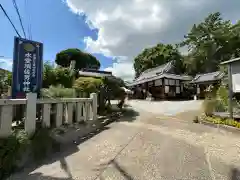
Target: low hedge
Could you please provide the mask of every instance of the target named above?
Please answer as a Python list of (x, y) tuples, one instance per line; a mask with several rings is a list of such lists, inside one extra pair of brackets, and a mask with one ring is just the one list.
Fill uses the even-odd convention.
[(22, 130), (16, 130), (8, 137), (4, 138), (0, 138), (0, 179), (2, 179), (8, 176), (17, 168), (19, 168), (19, 163), (20, 165), (22, 161), (24, 156), (27, 152), (30, 152), (31, 157), (29, 158), (34, 160), (35, 161), (39, 161), (43, 159), (47, 156), (48, 152), (59, 150), (56, 148), (59, 148), (59, 144), (52, 138), (51, 134), (51, 130), (46, 128), (38, 128), (35, 133), (31, 136), (29, 136)]
[(230, 126), (238, 128), (240, 128), (240, 122), (237, 121), (232, 119), (225, 119), (218, 117), (211, 117), (207, 116), (205, 119), (206, 121), (216, 124), (221, 124)]
[(2, 179), (6, 176), (10, 174), (17, 166), (17, 162), (21, 159), (21, 155), (25, 152), (27, 148), (30, 144), (30, 141), (26, 133), (22, 131), (14, 131), (12, 135), (6, 138), (1, 138), (0, 141), (0, 179)]

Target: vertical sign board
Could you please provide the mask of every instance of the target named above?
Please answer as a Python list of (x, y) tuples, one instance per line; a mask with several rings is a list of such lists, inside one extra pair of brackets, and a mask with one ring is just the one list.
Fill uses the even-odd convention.
[(42, 80), (43, 58), (43, 44), (41, 43), (28, 40), (16, 37), (15, 36), (14, 45), (13, 67), (12, 96), (12, 98), (23, 98), (27, 95), (25, 94), (29, 92), (39, 93), (42, 85)]
[(231, 67), (232, 73), (232, 89), (234, 93), (240, 93), (240, 61), (235, 61), (237, 62), (234, 62), (228, 65), (232, 66)]

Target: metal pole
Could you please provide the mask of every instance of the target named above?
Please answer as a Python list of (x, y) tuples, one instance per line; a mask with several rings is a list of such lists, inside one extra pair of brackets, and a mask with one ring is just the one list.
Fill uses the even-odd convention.
[(229, 64), (228, 65), (228, 78), (229, 84), (228, 82), (229, 86), (229, 114), (231, 119), (233, 119), (233, 108), (232, 101), (233, 95), (233, 91), (232, 87), (233, 89), (232, 84), (232, 67), (231, 63)]

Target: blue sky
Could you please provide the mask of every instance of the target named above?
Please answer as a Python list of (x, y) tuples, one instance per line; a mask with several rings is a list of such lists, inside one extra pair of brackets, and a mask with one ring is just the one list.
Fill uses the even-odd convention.
[[(133, 66), (134, 58), (145, 48), (156, 45), (158, 43), (173, 44), (181, 42), (194, 24), (198, 24), (210, 13), (217, 12), (221, 12), (223, 18), (235, 22), (240, 19), (239, 6), (240, 8), (240, 0), (234, 0), (229, 1), (225, 0), (203, 0), (199, 1), (187, 0), (175, 0), (170, 1), (160, 0), (89, 0), (26, 0), (30, 11), (32, 28), (33, 40), (43, 42), (44, 44), (44, 60), (50, 60), (54, 61), (56, 53), (67, 48), (76, 48), (85, 49), (84, 38), (88, 37), (85, 41), (88, 51), (93, 53), (100, 61), (102, 66), (101, 69), (106, 69), (111, 72), (116, 76), (123, 78), (125, 80), (133, 80), (135, 72)], [(13, 39), (16, 34), (4, 15), (0, 10), (0, 55), (12, 58), (13, 50)], [(20, 31), (20, 25), (17, 16), (12, 4), (12, 0), (0, 0), (0, 1)], [(24, 22), (24, 24), (27, 28), (28, 19), (25, 12), (24, 0), (16, 0), (19, 6)], [(6, 59), (4, 64), (0, 57), (0, 66), (10, 69), (12, 68)], [(86, 18), (96, 30), (91, 30), (85, 22)], [(84, 13), (87, 17), (79, 16), (79, 12)], [(181, 52), (185, 53), (185, 49), (181, 49)], [(115, 58), (108, 58), (104, 56), (109, 56)], [(189, 14), (194, 14), (194, 16), (189, 16)]]
[[(28, 24), (28, 19), (27, 12), (32, 15), (30, 17), (32, 36), (32, 40), (42, 42), (44, 45), (44, 60), (54, 61), (56, 53), (67, 48), (79, 48), (84, 51), (85, 45), (83, 41), (84, 37), (90, 36), (93, 40), (97, 39), (98, 31), (97, 29), (91, 30), (85, 22), (85, 17), (77, 15), (71, 12), (67, 6), (60, 0), (27, 0), (27, 9), (26, 11), (25, 0), (17, 0), (17, 2), (23, 21), (26, 33), (28, 34), (27, 30)], [(13, 53), (13, 41), (16, 34), (10, 23), (5, 16), (1, 10), (0, 13), (0, 56), (4, 56), (4, 60), (0, 57), (0, 67), (5, 68), (11, 70), (11, 61)], [(1, 0), (1, 3), (7, 12), (20, 33), (23, 37), (23, 33), (21, 30), (19, 21), (11, 0)], [(101, 69), (111, 66), (113, 60), (100, 54), (94, 54), (100, 61), (102, 66)]]

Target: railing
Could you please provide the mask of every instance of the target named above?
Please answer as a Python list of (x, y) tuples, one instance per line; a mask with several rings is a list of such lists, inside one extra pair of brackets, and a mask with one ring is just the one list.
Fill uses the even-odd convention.
[[(32, 93), (28, 93), (26, 99), (0, 99), (0, 137), (5, 137), (11, 135), (12, 131), (13, 117), (19, 118), (20, 114), (24, 114), (20, 121), (24, 121), (24, 130), (29, 134), (35, 133), (37, 122), (40, 122), (42, 126), (47, 127), (59, 127), (63, 124), (71, 124), (75, 122), (78, 122), (92, 120), (97, 120), (97, 95), (94, 93), (90, 95), (90, 98), (73, 98), (51, 99), (37, 99), (37, 95)], [(24, 106), (23, 111), (16, 114), (14, 110), (16, 110), (16, 106)]]

